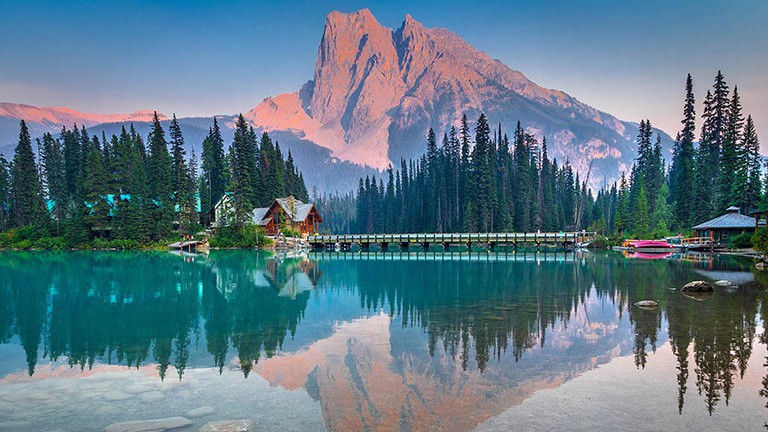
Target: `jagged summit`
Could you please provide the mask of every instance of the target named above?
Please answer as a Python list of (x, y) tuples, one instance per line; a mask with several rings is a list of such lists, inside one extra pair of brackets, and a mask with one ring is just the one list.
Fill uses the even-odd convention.
[(581, 102), (561, 91), (543, 88), (487, 54), (473, 47), (453, 32), (442, 28), (427, 28), (408, 13), (399, 28), (392, 30), (381, 25), (368, 9), (350, 13), (332, 12), (327, 16), (318, 52), (313, 79), (299, 91), (266, 99), (246, 115), (254, 125), (268, 131), (287, 131), (332, 150), (333, 156), (357, 163), (383, 168), (402, 157), (416, 157), (424, 151), (426, 131), (431, 127), (440, 132), (447, 129), (465, 113), (474, 121), (482, 111), (494, 122), (501, 122), (511, 128), (519, 120), (534, 134), (547, 136), (551, 154), (562, 159), (568, 157), (577, 169), (583, 169), (591, 158), (596, 159), (597, 178), (614, 178), (630, 164), (635, 152), (633, 142), (636, 127)]
[[(636, 153), (637, 124), (621, 121), (582, 102), (561, 91), (541, 87), (517, 71), (470, 45), (459, 36), (445, 28), (428, 28), (408, 14), (396, 29), (384, 27), (366, 8), (352, 13), (332, 12), (327, 15), (312, 77), (298, 91), (266, 98), (244, 116), (255, 128), (273, 133), (284, 147), (290, 148), (304, 171), (333, 172), (345, 161), (380, 168), (398, 164), (401, 158), (417, 158), (426, 150), (426, 133), (431, 126), (440, 135), (458, 122), (464, 113), (473, 122), (484, 112), (493, 123), (502, 123), (508, 132), (520, 121), (529, 132), (547, 138), (549, 154), (563, 162), (567, 157), (576, 170), (585, 172), (590, 159), (594, 159), (593, 186), (598, 186), (605, 180), (617, 179), (631, 165)], [(92, 114), (56, 107), (42, 108), (6, 103), (0, 105), (0, 152), (10, 153), (18, 137), (18, 119), (25, 118), (33, 136), (60, 130), (61, 126), (151, 122), (153, 111), (140, 111), (130, 114)], [(339, 183), (338, 178), (318, 173), (315, 182), (327, 185)], [(190, 127), (204, 132), (208, 128), (190, 118)], [(347, 179), (353, 177), (350, 169), (366, 170), (346, 164)], [(669, 148), (673, 140), (662, 132), (663, 143)], [(222, 120), (220, 124), (231, 127), (235, 124), (230, 120)], [(559, 67), (553, 58), (552, 67)]]

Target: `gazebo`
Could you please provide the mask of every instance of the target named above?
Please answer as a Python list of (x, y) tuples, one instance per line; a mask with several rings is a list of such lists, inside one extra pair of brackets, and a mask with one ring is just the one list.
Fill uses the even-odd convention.
[[(729, 242), (730, 238), (745, 232), (754, 232), (758, 226), (759, 219), (742, 214), (739, 207), (732, 206), (727, 209), (725, 214), (700, 224), (693, 227), (695, 233), (695, 237), (711, 237), (717, 243), (723, 244)], [(768, 212), (765, 212), (764, 216), (768, 217)]]

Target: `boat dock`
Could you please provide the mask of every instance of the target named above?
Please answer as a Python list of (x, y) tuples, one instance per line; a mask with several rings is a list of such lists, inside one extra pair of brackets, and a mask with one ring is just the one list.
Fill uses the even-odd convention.
[(364, 251), (370, 250), (372, 245), (377, 245), (382, 250), (386, 250), (391, 244), (398, 245), (402, 250), (417, 246), (427, 250), (431, 245), (440, 246), (447, 250), (451, 246), (465, 246), (470, 249), (473, 245), (487, 245), (492, 251), (499, 247), (510, 247), (515, 249), (521, 245), (528, 245), (538, 247), (545, 245), (568, 247), (574, 247), (578, 244), (588, 241), (594, 238), (596, 234), (592, 232), (576, 232), (542, 233), (454, 233), (426, 234), (361, 234), (339, 235), (317, 235), (307, 237), (307, 243), (314, 249), (332, 249), (351, 250), (353, 245), (357, 245)]

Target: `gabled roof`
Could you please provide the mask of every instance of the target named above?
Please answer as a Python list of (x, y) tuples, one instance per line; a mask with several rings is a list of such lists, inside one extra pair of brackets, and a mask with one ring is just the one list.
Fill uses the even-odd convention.
[(755, 228), (755, 219), (751, 217), (732, 211), (723, 215), (705, 222), (693, 227), (694, 230), (711, 229), (727, 229), (731, 228), (735, 229), (748, 228)]
[(306, 219), (310, 212), (313, 207), (313, 204), (301, 204), (296, 206), (296, 213), (293, 219), (298, 222), (303, 221)]
[(252, 221), (257, 224), (263, 226), (267, 225), (270, 219), (266, 217), (269, 207), (262, 208), (258, 208), (253, 210)]
[(314, 206), (313, 204), (309, 203), (304, 203), (300, 200), (294, 198), (294, 207), (295, 208), (291, 209), (288, 203), (288, 198), (277, 198), (276, 201), (282, 207), (284, 212), (295, 222), (303, 222), (308, 216)]

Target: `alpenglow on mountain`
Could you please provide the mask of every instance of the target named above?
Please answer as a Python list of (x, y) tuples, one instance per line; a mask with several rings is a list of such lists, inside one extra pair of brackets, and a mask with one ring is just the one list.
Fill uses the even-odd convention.
[[(397, 169), (401, 158), (419, 158), (426, 150), (426, 137), (430, 126), (440, 137), (466, 113), (473, 127), (481, 112), (486, 114), (494, 130), (499, 122), (510, 136), (519, 120), (527, 131), (547, 140), (549, 154), (561, 163), (567, 158), (578, 172), (585, 176), (590, 159), (595, 161), (589, 184), (598, 188), (604, 181), (617, 180), (623, 171), (628, 171), (636, 155), (637, 124), (623, 121), (583, 103), (561, 91), (543, 88), (516, 71), (471, 46), (457, 35), (444, 28), (428, 29), (408, 15), (400, 27), (394, 30), (382, 26), (366, 8), (353, 13), (332, 12), (326, 18), (313, 78), (295, 92), (267, 98), (244, 115), (257, 131), (265, 131), (278, 140), (284, 154), (291, 150), (297, 166), (304, 172), (308, 187), (317, 186), (319, 191), (354, 191), (359, 177), (379, 173), (370, 167), (384, 169), (391, 163)], [(152, 111), (141, 111), (131, 114), (87, 114), (64, 108), (44, 108), (0, 102), (0, 152), (11, 158), (18, 135), (19, 119), (25, 119), (33, 138), (46, 132), (59, 133), (62, 127), (87, 126), (90, 134), (119, 134), (122, 126), (133, 124), (139, 133), (146, 136), (151, 126)], [(202, 140), (212, 123), (211, 118), (178, 118), (187, 143), (199, 153)], [(231, 143), (236, 115), (217, 116), (226, 142)], [(660, 131), (666, 151), (671, 147), (672, 138)], [(165, 128), (169, 121), (161, 115)]]
[[(512, 131), (519, 119), (528, 132), (547, 139), (550, 154), (563, 162), (567, 157), (577, 170), (585, 174), (590, 159), (594, 159), (593, 185), (604, 179), (616, 179), (622, 171), (627, 171), (636, 155), (637, 124), (622, 121), (581, 102), (561, 91), (543, 88), (516, 71), (471, 46), (456, 34), (442, 28), (428, 29), (408, 14), (399, 29), (383, 28), (367, 8), (353, 13), (332, 12), (327, 16), (316, 62), (314, 77), (296, 92), (268, 98), (245, 115), (247, 119), (262, 130), (285, 131), (329, 149), (336, 158), (383, 169), (390, 163), (397, 167), (401, 157), (417, 158), (426, 150), (426, 133), (431, 126), (441, 136), (466, 113), (473, 123), (483, 111), (493, 124), (502, 123), (505, 131)], [(671, 138), (662, 132), (665, 147), (669, 147)]]

